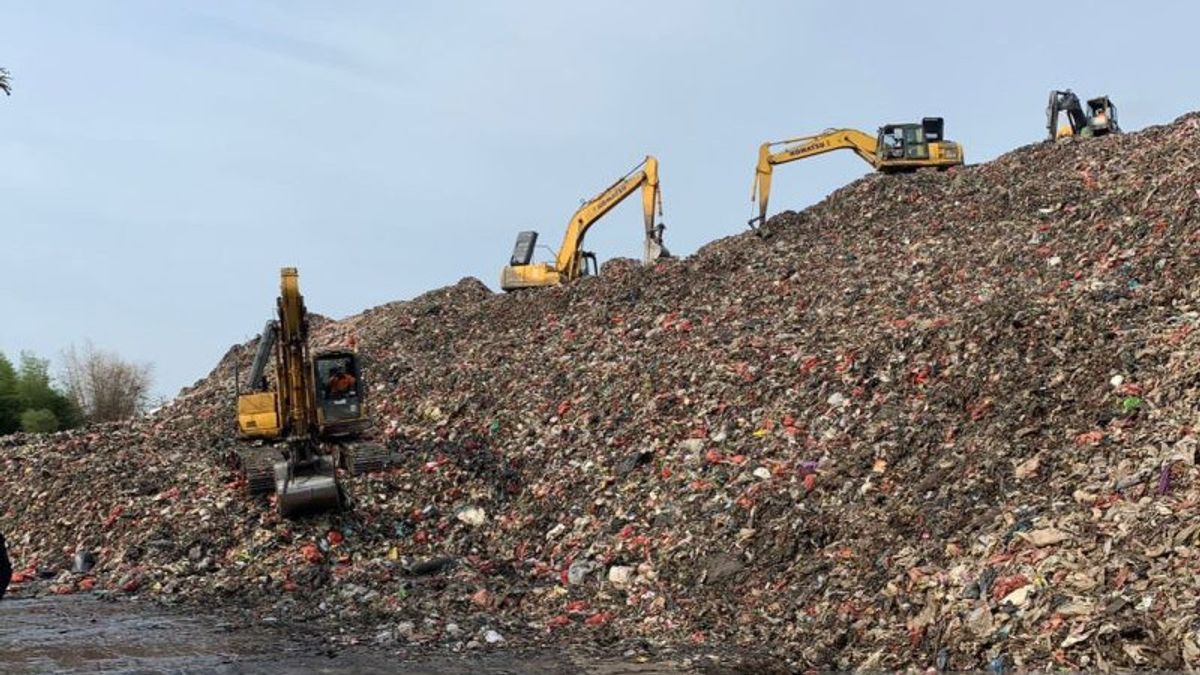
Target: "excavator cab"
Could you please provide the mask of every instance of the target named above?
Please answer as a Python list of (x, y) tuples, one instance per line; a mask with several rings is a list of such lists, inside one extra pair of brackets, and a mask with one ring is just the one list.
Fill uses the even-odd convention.
[(1110, 133), (1119, 133), (1120, 131), (1117, 121), (1117, 112), (1116, 107), (1106, 95), (1087, 100), (1089, 124), (1093, 136), (1098, 136)]
[[(878, 144), (881, 154), (880, 159), (884, 162), (891, 160), (924, 160), (930, 157), (929, 144), (930, 139), (927, 137), (925, 123), (920, 124), (911, 123), (886, 125), (879, 130)], [(941, 132), (940, 124), (936, 130), (939, 141)], [(933, 119), (940, 123), (940, 118), (926, 118), (926, 122)]]
[(322, 436), (334, 436), (361, 431), (367, 421), (364, 392), (358, 356), (352, 351), (337, 350), (322, 352), (313, 358), (314, 382), (316, 388), (317, 416), (319, 431)]

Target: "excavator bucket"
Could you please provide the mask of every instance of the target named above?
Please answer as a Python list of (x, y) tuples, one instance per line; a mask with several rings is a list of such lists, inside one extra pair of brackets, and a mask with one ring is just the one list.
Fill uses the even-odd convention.
[(665, 227), (662, 223), (658, 223), (652, 230), (647, 230), (644, 245), (643, 263), (648, 265), (662, 258), (669, 258), (671, 255), (662, 242)]
[(275, 487), (278, 511), (283, 517), (291, 517), (302, 514), (323, 511), (338, 510), (342, 503), (342, 493), (336, 478), (336, 467), (333, 459), (328, 456), (320, 456), (313, 463), (292, 465), (287, 461), (280, 461), (275, 463)]
[(645, 242), (643, 263), (648, 264), (665, 257), (670, 257), (670, 253), (661, 243), (648, 238)]

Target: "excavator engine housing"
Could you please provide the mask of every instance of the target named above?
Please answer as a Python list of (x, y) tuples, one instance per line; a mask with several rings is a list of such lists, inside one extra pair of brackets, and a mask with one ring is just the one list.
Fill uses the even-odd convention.
[(247, 438), (263, 438), (267, 439), (278, 438), (282, 432), (278, 410), (278, 398), (274, 392), (257, 392), (239, 395), (237, 402), (238, 425), (240, 433)]

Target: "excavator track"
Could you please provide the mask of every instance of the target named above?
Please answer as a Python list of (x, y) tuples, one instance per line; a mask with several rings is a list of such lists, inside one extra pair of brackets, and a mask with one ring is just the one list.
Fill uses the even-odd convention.
[(341, 445), (338, 450), (340, 466), (353, 476), (359, 476), (371, 472), (383, 470), (391, 463), (391, 450), (385, 446), (377, 443), (364, 442), (362, 443), (350, 443)]
[(256, 447), (254, 448), (240, 448), (234, 451), (235, 463), (241, 478), (244, 479), (247, 494), (252, 495), (269, 494), (275, 492), (275, 463), (281, 459), (281, 454), (277, 449), (269, 447)]

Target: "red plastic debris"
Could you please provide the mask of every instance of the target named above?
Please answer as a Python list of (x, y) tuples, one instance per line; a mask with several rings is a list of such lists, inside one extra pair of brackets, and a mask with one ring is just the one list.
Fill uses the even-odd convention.
[(587, 618), (584, 623), (589, 626), (599, 626), (608, 623), (614, 616), (609, 612), (599, 612)]
[(1013, 591), (1029, 584), (1029, 580), (1024, 574), (1018, 574), (1001, 577), (995, 580), (992, 587), (991, 595), (993, 600), (997, 601), (1003, 598)]
[(323, 557), (317, 545), (311, 543), (301, 546), (301, 554), (306, 561), (312, 564), (320, 563), (322, 561)]
[(119, 505), (112, 508), (103, 522), (103, 527), (107, 529), (113, 525), (120, 517), (125, 509)]

